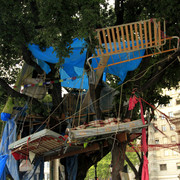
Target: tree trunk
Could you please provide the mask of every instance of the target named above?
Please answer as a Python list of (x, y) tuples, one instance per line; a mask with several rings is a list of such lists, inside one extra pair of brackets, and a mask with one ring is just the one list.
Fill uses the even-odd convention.
[(115, 180), (121, 180), (120, 173), (120, 171), (123, 171), (124, 165), (125, 156), (126, 148), (126, 143), (116, 143), (115, 141), (114, 146), (112, 152), (112, 166), (113, 164), (112, 173), (112, 179)]

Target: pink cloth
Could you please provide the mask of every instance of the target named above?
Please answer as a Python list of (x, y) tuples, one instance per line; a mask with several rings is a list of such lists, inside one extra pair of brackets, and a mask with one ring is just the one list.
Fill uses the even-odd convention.
[(131, 97), (130, 96), (129, 102), (129, 106), (128, 110), (130, 110), (134, 109), (135, 105), (139, 102), (138, 101), (135, 96)]
[[(149, 180), (148, 165), (148, 161), (146, 155), (146, 154), (148, 150), (148, 148), (146, 138), (146, 130), (144, 127), (142, 130), (142, 150), (144, 155), (143, 156), (143, 162), (142, 173), (141, 180)], [(133, 97), (130, 97), (129, 104), (129, 109), (127, 110), (131, 110), (134, 109), (135, 106), (139, 101), (140, 105), (141, 113), (141, 117), (143, 124), (144, 125), (145, 125), (145, 121), (144, 117), (143, 108), (140, 96), (138, 99), (134, 94)]]

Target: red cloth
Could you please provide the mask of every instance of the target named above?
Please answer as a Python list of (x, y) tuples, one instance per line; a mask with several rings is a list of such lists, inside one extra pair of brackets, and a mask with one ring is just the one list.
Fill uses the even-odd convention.
[(141, 180), (149, 180), (148, 166), (148, 161), (146, 155), (143, 156), (144, 161), (143, 162), (142, 173)]
[[(146, 155), (146, 154), (148, 150), (148, 148), (146, 138), (146, 130), (144, 127), (142, 130), (142, 150), (144, 155), (143, 156), (143, 162), (142, 173), (141, 180), (149, 180), (148, 165), (148, 161)], [(134, 94), (131, 98), (130, 96), (129, 105), (129, 109), (127, 110), (131, 110), (134, 109), (134, 108), (138, 101), (139, 101), (140, 105), (141, 113), (141, 117), (143, 124), (144, 125), (145, 125), (145, 121), (144, 117), (143, 108), (140, 96), (138, 99)]]
[(129, 102), (129, 106), (128, 110), (130, 110), (134, 109), (135, 106), (138, 102), (135, 96), (131, 97), (130, 96)]
[(15, 160), (26, 159), (26, 155), (25, 157), (24, 155), (14, 152), (12, 154), (15, 159)]

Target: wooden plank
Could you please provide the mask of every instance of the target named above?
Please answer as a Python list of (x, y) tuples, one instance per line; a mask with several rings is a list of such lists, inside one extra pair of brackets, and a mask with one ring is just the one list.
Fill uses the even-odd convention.
[(122, 51), (121, 44), (120, 36), (119, 31), (119, 27), (116, 27), (117, 38), (119, 47), (119, 52), (121, 52)]
[(121, 27), (121, 33), (123, 44), (123, 51), (126, 51), (125, 38), (123, 27), (122, 25)]
[(156, 24), (157, 26), (156, 21), (156, 19), (154, 19), (154, 37), (155, 41), (154, 39), (155, 43), (155, 46), (157, 46), (157, 29)]
[(148, 48), (148, 44), (147, 35), (147, 26), (145, 21), (144, 24), (144, 28), (145, 40), (145, 44), (146, 46), (144, 47)]
[(108, 49), (106, 37), (105, 31), (106, 30), (102, 29), (103, 36), (105, 47), (106, 53), (102, 53), (104, 54), (108, 53)]
[(114, 28), (111, 29), (114, 45), (114, 53), (117, 53), (116, 38), (115, 37)]
[(135, 23), (134, 27), (135, 25), (135, 30), (136, 42), (137, 49), (139, 49), (139, 45), (138, 34), (137, 27), (137, 23)]
[(161, 25), (159, 20), (158, 25), (158, 36), (159, 46), (161, 46)]
[[(101, 147), (100, 147), (99, 143), (93, 143), (92, 145), (85, 148), (81, 148), (80, 150), (76, 150), (69, 152), (68, 152), (64, 154), (57, 155), (57, 154), (53, 156), (53, 155), (45, 157), (44, 159), (45, 161), (49, 161), (54, 159), (58, 159), (72, 156), (78, 154), (79, 154), (95, 151), (100, 150)], [(107, 147), (109, 145), (106, 140), (103, 145), (103, 147)], [(70, 146), (69, 148), (71, 148)]]
[(132, 121), (130, 122), (113, 125), (106, 126), (102, 127), (94, 128), (85, 129), (75, 130), (70, 129), (70, 133), (72, 137), (71, 138), (75, 140), (81, 139), (84, 138), (92, 137), (102, 135), (106, 135), (115, 133), (119, 132), (126, 132), (131, 131), (138, 128), (144, 127), (142, 121), (143, 120), (135, 120), (137, 121)]
[(130, 26), (131, 37), (132, 45), (132, 50), (135, 50), (134, 43), (134, 34), (132, 24)]
[(148, 25), (149, 29), (148, 27), (149, 31), (149, 38), (150, 48), (152, 45), (152, 34), (151, 30), (152, 32), (151, 28), (152, 30), (151, 25), (151, 21), (149, 19)]
[(125, 26), (126, 37), (127, 41), (128, 48), (127, 48), (129, 52), (131, 50), (129, 37), (128, 26)]
[(111, 39), (110, 33), (108, 28), (107, 30), (107, 34), (109, 43), (110, 51), (111, 52), (106, 52), (107, 55), (107, 53), (110, 54), (108, 53), (113, 54), (112, 44)]
[(127, 141), (127, 133), (125, 131), (124, 133), (120, 133), (116, 135), (116, 137), (119, 142), (123, 142)]
[(141, 49), (145, 48), (144, 47), (143, 42), (143, 38), (142, 25), (140, 21), (139, 25), (139, 29), (140, 33), (139, 31), (140, 35), (141, 45)]
[[(99, 30), (97, 33), (97, 35), (99, 42), (99, 48), (97, 48), (97, 55), (99, 56), (103, 53), (102, 50), (102, 42)], [(99, 51), (100, 51), (100, 52), (99, 53)]]
[[(102, 56), (102, 58), (100, 58), (100, 61), (97, 68), (96, 73), (96, 80), (95, 87), (97, 87), (97, 83), (98, 84), (101, 77), (103, 73), (108, 61), (110, 56)], [(81, 109), (83, 109), (88, 106), (88, 104), (90, 100), (90, 92), (88, 89), (88, 91), (85, 96), (85, 97), (81, 106)], [(103, 68), (98, 68), (101, 67)]]

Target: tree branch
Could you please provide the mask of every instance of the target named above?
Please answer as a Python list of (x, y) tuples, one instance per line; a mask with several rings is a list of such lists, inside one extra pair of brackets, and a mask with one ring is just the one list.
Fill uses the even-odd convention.
[(32, 60), (32, 54), (24, 44), (22, 47), (22, 53), (24, 61), (29, 65), (34, 67), (39, 74), (42, 74), (43, 72), (43, 71), (39, 65), (35, 62)]
[[(22, 94), (18, 92), (13, 89), (1, 78), (0, 79), (0, 85), (3, 89), (6, 94), (7, 92), (7, 95), (11, 95), (13, 97), (18, 97), (23, 98), (27, 100), (27, 99), (30, 97), (24, 94)], [(33, 102), (37, 104), (37, 103), (40, 104), (40, 102), (36, 99), (33, 98)]]
[(138, 177), (138, 172), (135, 167), (126, 154), (125, 155), (125, 160), (126, 160), (128, 164), (131, 168), (133, 171), (135, 175), (135, 177)]
[(123, 24), (124, 20), (123, 16), (124, 18), (124, 7), (123, 0), (115, 0), (115, 8), (116, 20), (115, 25), (118, 25)]

